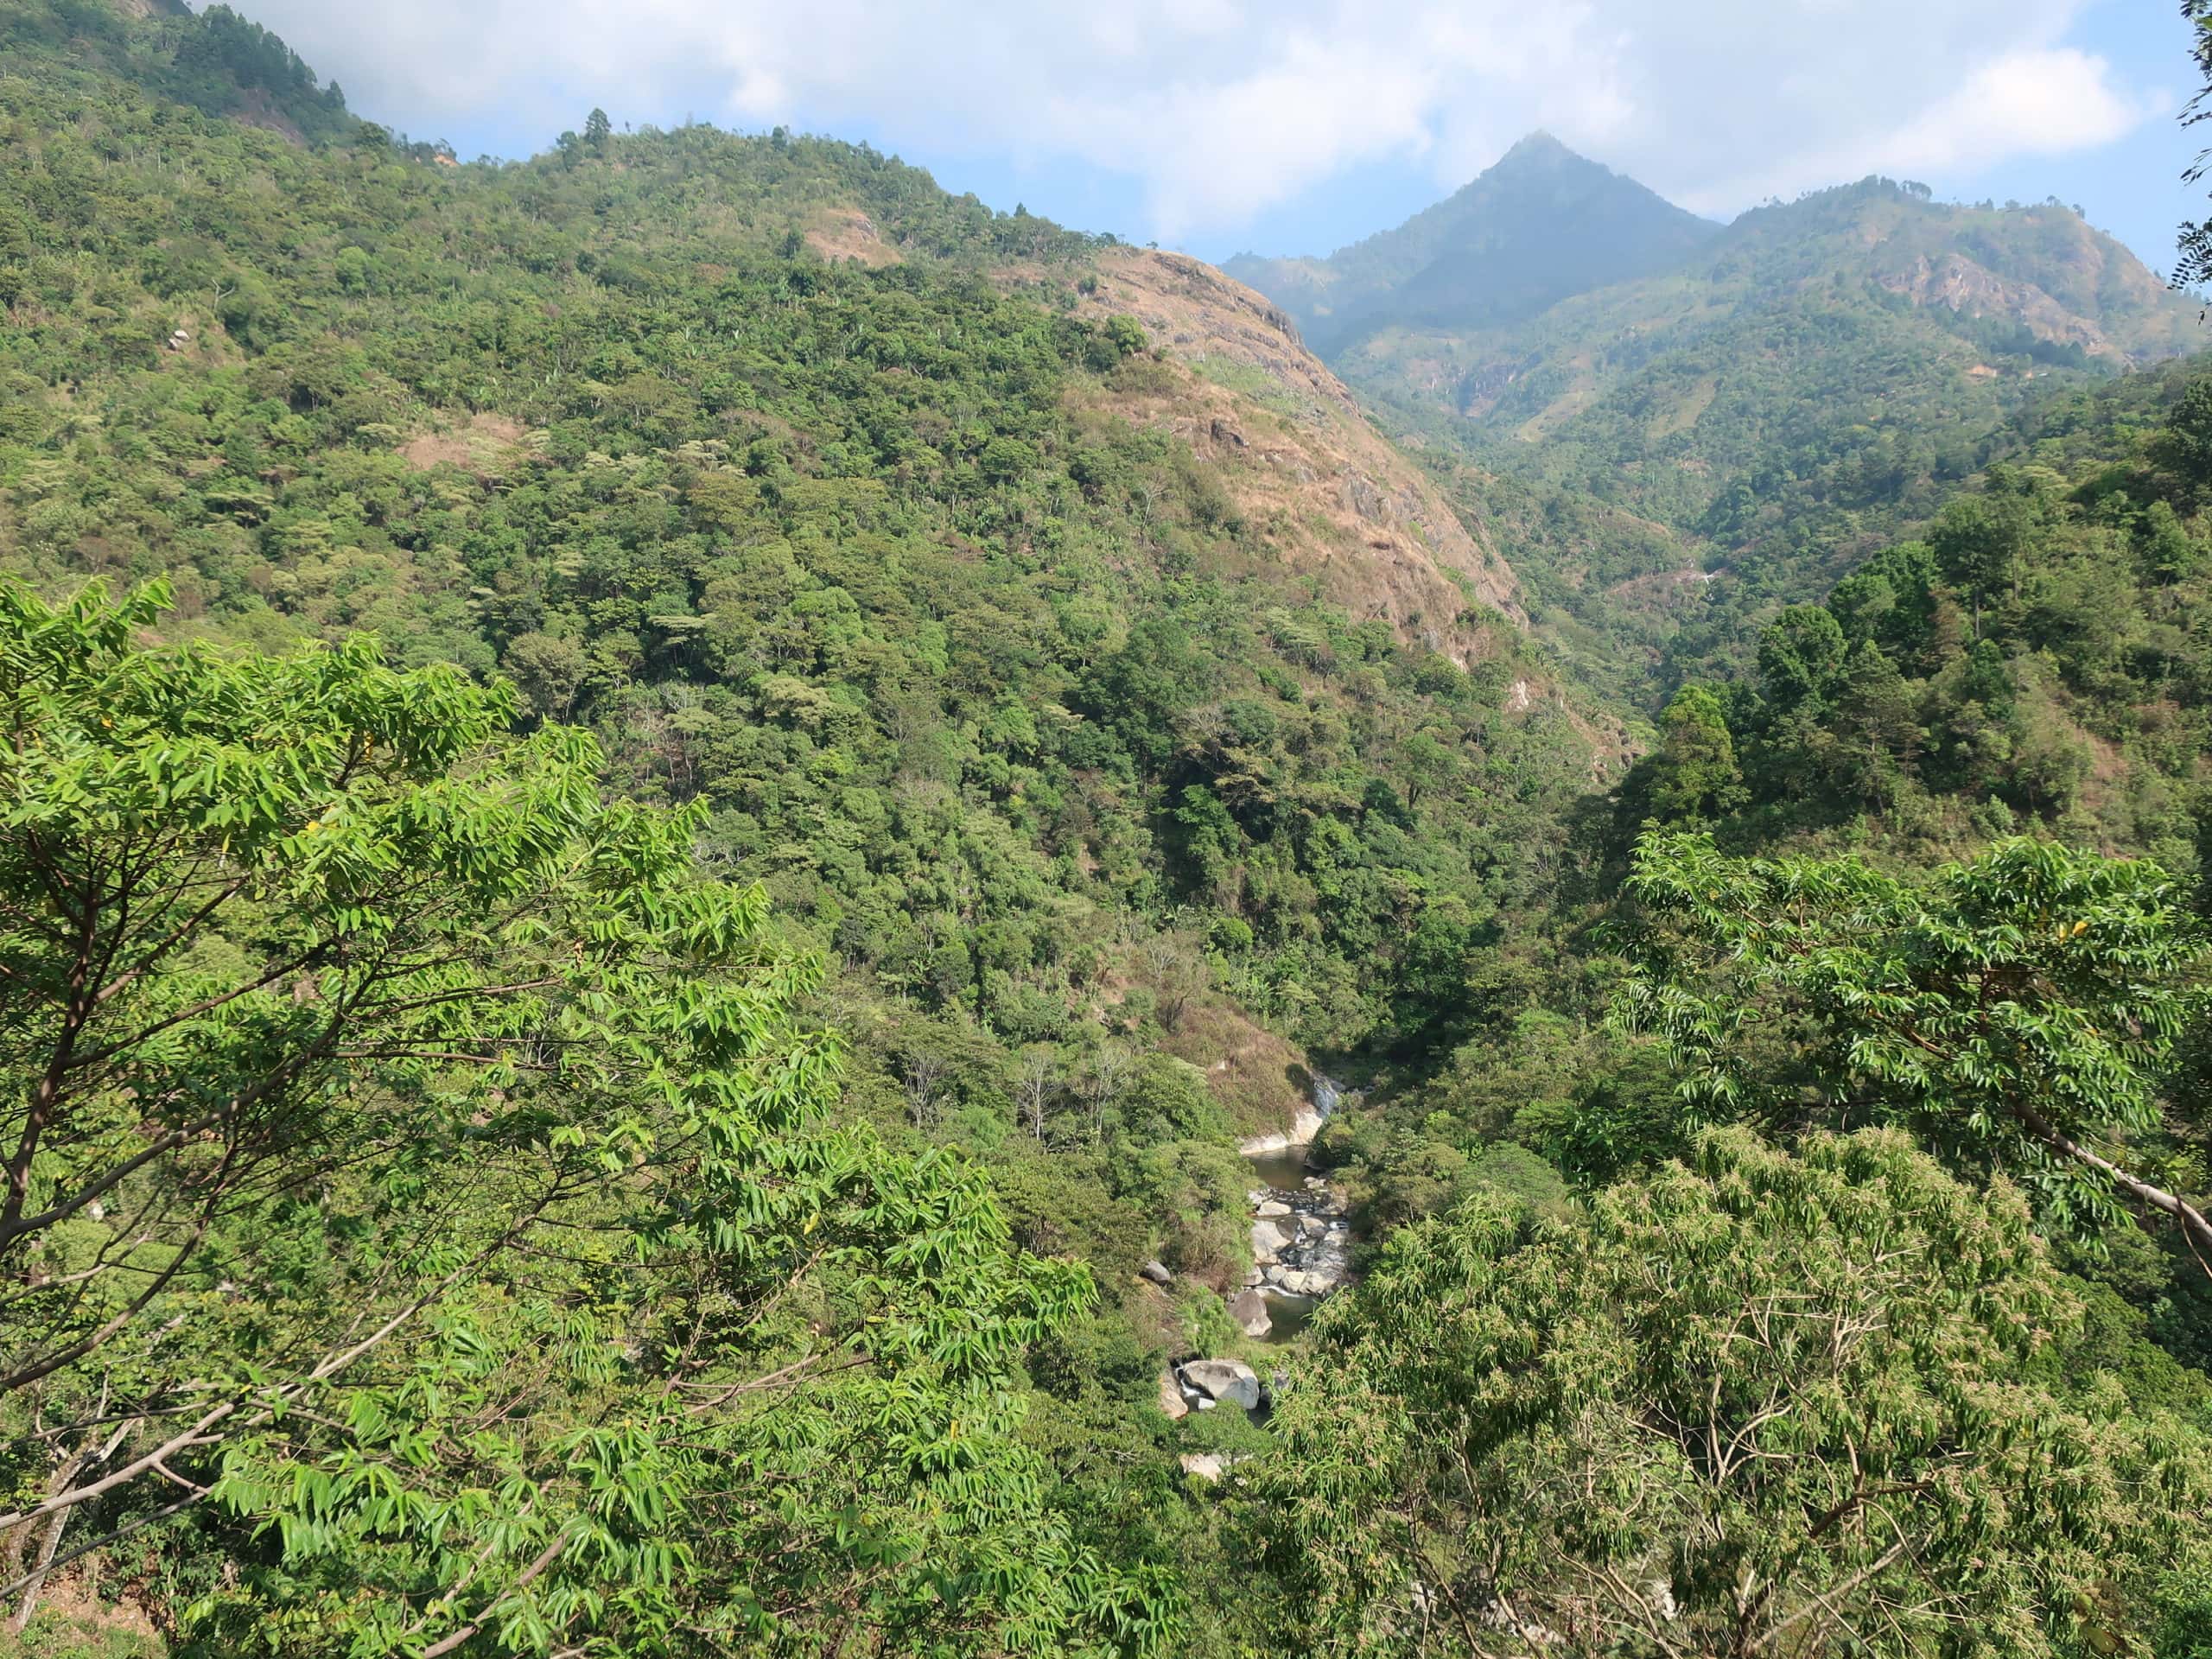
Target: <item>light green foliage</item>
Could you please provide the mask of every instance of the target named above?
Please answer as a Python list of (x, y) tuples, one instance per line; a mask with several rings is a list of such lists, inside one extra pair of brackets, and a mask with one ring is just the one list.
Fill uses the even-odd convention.
[[(2057, 1226), (2090, 1230), (2114, 1222), (2116, 1196), (2175, 1219), (2200, 1254), (2212, 1249), (2212, 1226), (2188, 1203), (2125, 1168), (2163, 1128), (2156, 1083), (2186, 1024), (2202, 1013), (2207, 941), (2174, 883), (2157, 867), (2018, 839), (1917, 881), (1885, 874), (1853, 859), (1726, 859), (1706, 836), (1652, 834), (1639, 843), (1628, 888), (1656, 924), (1638, 942), (1628, 1003), (1631, 1018), (1662, 1036), (1688, 1074), (1686, 1094), (1715, 1110), (1779, 1123), (1802, 1117), (1809, 1090), (1827, 1115), (1908, 1122), (1941, 1144), (1970, 1149), (2030, 1183)], [(1771, 1032), (1792, 1048), (1787, 1070), (1762, 1071), (1758, 1058), (1774, 1052)]]
[(1079, 1315), (1087, 1276), (1020, 1255), (977, 1178), (943, 1154), (900, 1158), (830, 1112), (839, 1045), (791, 1017), (822, 964), (779, 947), (760, 892), (702, 879), (690, 855), (702, 816), (603, 801), (590, 738), (557, 725), (505, 738), (516, 700), (443, 669), (395, 672), (365, 641), (276, 658), (136, 645), (160, 595), (52, 607), (0, 588), (0, 973), (8, 982), (6, 1260), (9, 1531), (44, 1555), (72, 1526), (87, 1544), (177, 1510), (238, 1569), (193, 1585), (171, 1616), (188, 1639), (280, 1653), (531, 1652), (586, 1642), (603, 1652), (817, 1651), (864, 1631), (880, 1651), (929, 1651), (951, 1637), (1035, 1652), (1145, 1649), (1168, 1609), (1152, 1585), (1104, 1569), (1045, 1514), (1037, 1459), (1019, 1446), (1020, 1352)]
[(1356, 1298), (1324, 1311), (1321, 1351), (1300, 1367), (1272, 1423), (1282, 1449), (1249, 1478), (1248, 1516), (1282, 1580), (1294, 1643), (1308, 1651), (1506, 1655), (1568, 1651), (1648, 1656), (1765, 1652), (2108, 1654), (2163, 1620), (2202, 1619), (2202, 1536), (2187, 1520), (2212, 1491), (2212, 1443), (2200, 1426), (2130, 1404), (2117, 1378), (2065, 1366), (2079, 1307), (2034, 1236), (2022, 1197), (2002, 1184), (1986, 1197), (1956, 1183), (1896, 1131), (1812, 1139), (1794, 1156), (1731, 1130), (1705, 1135), (1689, 1161), (1598, 1192), (1576, 1214), (1542, 1216), (1482, 1196), (1397, 1236)]
[[(651, 1656), (1524, 1650), (1682, 1653), (2193, 1652), (2207, 1565), (2160, 1554), (2152, 1517), (2198, 1506), (2212, 1279), (2114, 1203), (2188, 1218), (2204, 1179), (2194, 930), (2152, 869), (2023, 844), (1918, 882), (1881, 870), (2018, 829), (2194, 868), (2206, 736), (2209, 404), (2176, 373), (2050, 397), (1989, 434), (2053, 349), (1885, 289), (1867, 259), (1922, 257), (1963, 226), (2015, 275), (2059, 283), (2080, 245), (2063, 214), (1946, 212), (1880, 181), (1710, 233), (1646, 200), (1648, 243), (1518, 251), (1518, 294), (1414, 238), (1367, 250), (1389, 287), (1436, 308), (1537, 306), (1657, 246), (1699, 245), (1700, 279), (1633, 285), (1660, 325), (1624, 333), (1616, 289), (1571, 298), (1463, 386), (1477, 419), (1532, 427), (1447, 481), (1520, 569), (1535, 637), (1497, 621), (1466, 664), (1319, 601), (1296, 548), (1191, 420), (1229, 394), (1296, 413), (1259, 369), (1187, 366), (1115, 305), (1109, 242), (957, 197), (863, 145), (625, 125), (595, 109), (534, 161), (469, 164), (359, 123), (278, 43), (222, 11), (0, 0), (0, 1149), (18, 1178), (0, 1233), (0, 1565), (32, 1652)], [(1249, 1265), (1249, 1132), (1278, 1126), (1319, 1065), (1348, 1086), (1314, 1153), (1351, 1198), (1357, 1290), (1333, 1301), (1315, 1365), (1248, 1341), (1225, 1311)], [(1274, 1427), (1160, 1409), (1162, 1363), (1203, 1350), (1287, 1369)], [(2155, 343), (2173, 307), (2138, 304), (2120, 287), (2064, 302)], [(1865, 847), (1866, 864), (1724, 859), (1791, 837)], [(1821, 1139), (1877, 1116), (1914, 1131), (1951, 1178), (1894, 1138)], [(1658, 1036), (1607, 1023), (1624, 975)], [(1750, 1115), (1799, 1156), (1702, 1128)], [(214, 118), (243, 106), (299, 127), (305, 144)], [(1209, 1449), (1240, 1460), (1211, 1485), (1177, 1462)]]

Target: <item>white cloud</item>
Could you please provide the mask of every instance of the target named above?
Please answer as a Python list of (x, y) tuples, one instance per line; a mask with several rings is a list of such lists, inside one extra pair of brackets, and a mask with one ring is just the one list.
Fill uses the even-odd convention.
[(2108, 143), (2155, 111), (2156, 100), (2121, 85), (2109, 64), (2067, 39), (2085, 0), (398, 0), (344, 6), (327, 0), (244, 0), (243, 7), (346, 82), (352, 101), (423, 135), (491, 125), (549, 137), (594, 101), (628, 118), (668, 122), (688, 113), (753, 125), (784, 120), (823, 131), (866, 126), (904, 149), (999, 157), (1025, 166), (1078, 161), (1140, 181), (1157, 235), (1223, 234), (1307, 187), (1363, 162), (1414, 161), (1448, 187), (1462, 182), (1525, 130), (1541, 125), (1690, 206), (1716, 213), (1872, 171), (1940, 175)]
[(2156, 108), (2152, 102), (2113, 86), (2107, 63), (2077, 48), (2016, 50), (1980, 67), (1957, 92), (1926, 111), (1891, 140), (1891, 153), (1924, 165), (1957, 169), (1985, 166), (2016, 155), (2053, 155), (2100, 145), (2121, 137)]

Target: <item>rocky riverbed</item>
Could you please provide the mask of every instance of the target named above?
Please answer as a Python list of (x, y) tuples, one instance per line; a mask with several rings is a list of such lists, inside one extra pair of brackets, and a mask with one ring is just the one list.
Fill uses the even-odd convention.
[[(1336, 1084), (1324, 1077), (1315, 1077), (1311, 1108), (1300, 1113), (1291, 1129), (1246, 1141), (1238, 1147), (1252, 1167), (1256, 1184), (1249, 1190), (1254, 1266), (1227, 1304), (1231, 1317), (1249, 1338), (1281, 1344), (1296, 1333), (1318, 1302), (1347, 1281), (1350, 1262), (1350, 1235), (1344, 1198), (1326, 1179), (1305, 1168), (1308, 1144), (1340, 1099)], [(1251, 1366), (1232, 1358), (1192, 1358), (1171, 1363), (1160, 1376), (1160, 1407), (1172, 1420), (1228, 1406), (1259, 1414), (1266, 1409), (1269, 1389)], [(1184, 1456), (1184, 1471), (1205, 1480), (1218, 1479), (1231, 1459), (1215, 1452)], [(1173, 1276), (1163, 1265), (1151, 1262), (1141, 1271), (1155, 1283), (1170, 1284)]]
[(1311, 1299), (1325, 1297), (1344, 1284), (1350, 1268), (1350, 1238), (1344, 1199), (1323, 1177), (1307, 1174), (1296, 1187), (1258, 1186), (1249, 1195), (1253, 1206), (1251, 1240), (1255, 1266), (1245, 1278), (1247, 1290)]
[(1230, 1304), (1230, 1313), (1248, 1337), (1283, 1341), (1300, 1329), (1317, 1302), (1343, 1285), (1349, 1272), (1350, 1239), (1344, 1198), (1325, 1179), (1306, 1169), (1308, 1144), (1340, 1101), (1339, 1090), (1332, 1079), (1316, 1076), (1310, 1105), (1288, 1132), (1249, 1141), (1241, 1146), (1258, 1183), (1249, 1192), (1253, 1268)]

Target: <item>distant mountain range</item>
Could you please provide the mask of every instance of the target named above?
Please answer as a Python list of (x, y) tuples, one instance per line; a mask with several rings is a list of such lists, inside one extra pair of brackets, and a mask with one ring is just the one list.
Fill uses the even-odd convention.
[[(1942, 203), (1921, 185), (1872, 177), (1712, 225), (1540, 133), (1522, 141), (1474, 182), (1401, 226), (1323, 259), (1234, 258), (1226, 268), (1274, 301), (1389, 426), (1470, 467), (1460, 497), (1471, 511), (1499, 499), (1498, 479), (1579, 499), (1645, 527), (1548, 549), (1506, 538), (1516, 567), (1542, 587), (1569, 592), (1585, 616), (1608, 608), (1599, 588), (1685, 567), (1726, 565), (1780, 598), (1816, 591), (1916, 499), (1973, 470), (1991, 435), (2012, 410), (2050, 391), (2202, 348), (2198, 308), (2068, 207)], [(1538, 504), (1520, 511), (1526, 523), (1598, 523), (1585, 507), (1568, 512)]]
[[(1324, 354), (1349, 354), (1370, 346), (1384, 359), (1403, 355), (1389, 337), (1407, 334), (1443, 341), (1517, 328), (1575, 297), (1625, 287), (1635, 294), (1591, 309), (1630, 315), (1639, 334), (1711, 321), (1716, 296), (1729, 308), (1787, 297), (1813, 284), (1861, 280), (1929, 312), (1937, 323), (1979, 346), (2078, 365), (2075, 355), (2113, 364), (2161, 357), (2191, 344), (2195, 307), (2168, 290), (2130, 251), (2054, 201), (2028, 207), (1936, 203), (1923, 186), (1873, 179), (1750, 212), (1725, 227), (1677, 207), (1646, 188), (1535, 132), (1469, 185), (1402, 224), (1323, 258), (1236, 256), (1223, 269), (1278, 302)], [(1718, 291), (1673, 301), (1686, 285)]]
[(1720, 233), (1720, 227), (1674, 206), (1644, 187), (1575, 154), (1546, 132), (1522, 139), (1497, 164), (1452, 195), (1404, 222), (1324, 259), (1236, 256), (1223, 269), (1274, 299), (1296, 319), (1310, 344), (1324, 353), (1344, 348), (1376, 330), (1414, 326), (1455, 329), (1503, 327), (1535, 315), (1563, 298), (1675, 266)]

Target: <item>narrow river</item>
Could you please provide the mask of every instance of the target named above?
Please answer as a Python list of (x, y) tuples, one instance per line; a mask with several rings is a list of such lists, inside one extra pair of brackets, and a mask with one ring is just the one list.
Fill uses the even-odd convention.
[(1341, 1199), (1332, 1188), (1313, 1177), (1307, 1165), (1311, 1141), (1342, 1099), (1339, 1087), (1332, 1079), (1315, 1074), (1309, 1108), (1300, 1114), (1290, 1133), (1257, 1138), (1240, 1147), (1252, 1173), (1253, 1239), (1255, 1265), (1246, 1287), (1257, 1290), (1265, 1300), (1270, 1327), (1255, 1339), (1272, 1344), (1287, 1344), (1305, 1327), (1321, 1299), (1342, 1284), (1348, 1262), (1349, 1238)]

